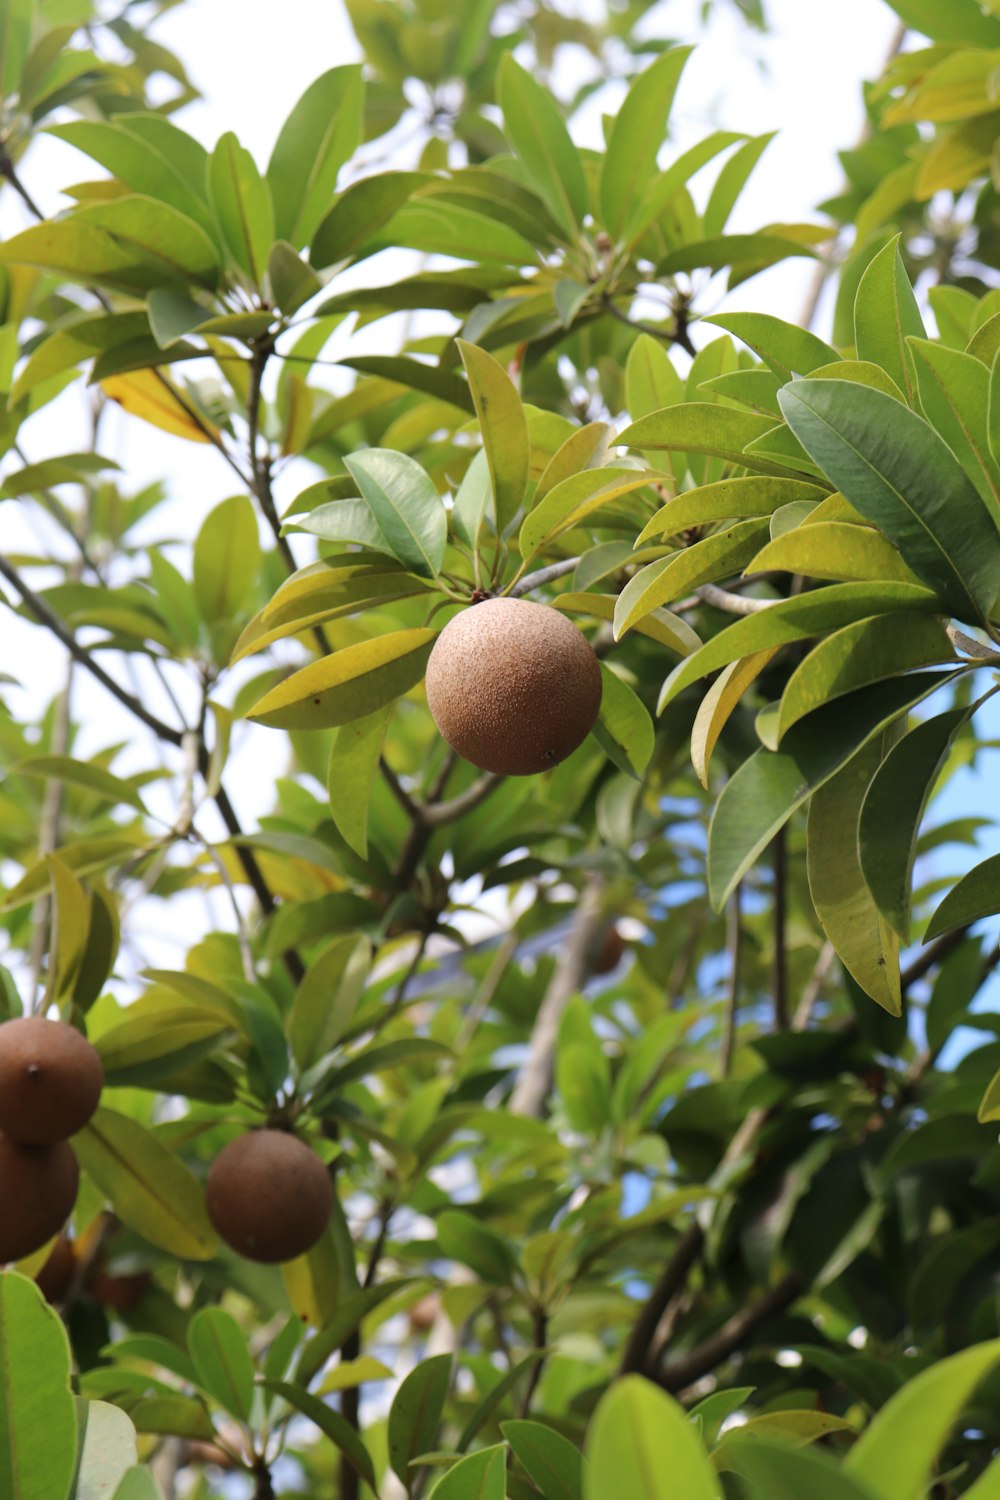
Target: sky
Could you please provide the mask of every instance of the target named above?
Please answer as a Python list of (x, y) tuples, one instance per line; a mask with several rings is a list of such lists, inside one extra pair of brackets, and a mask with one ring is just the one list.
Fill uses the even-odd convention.
[[(666, 161), (714, 128), (778, 132), (737, 206), (730, 230), (752, 230), (772, 220), (809, 220), (817, 203), (837, 192), (843, 179), (836, 152), (855, 143), (862, 127), (861, 80), (877, 75), (896, 29), (896, 17), (882, 0), (840, 0), (833, 6), (810, 0), (767, 0), (772, 30), (763, 37), (749, 30), (726, 4), (717, 5), (708, 29), (698, 27), (698, 0), (666, 0), (654, 18), (656, 32), (683, 42), (702, 38), (683, 75), (672, 117), (673, 140), (663, 154)], [(340, 0), (282, 0), (280, 7), (247, 6), (236, 25), (231, 0), (188, 0), (163, 17), (154, 34), (183, 57), (204, 96), (177, 119), (208, 145), (231, 128), (263, 165), (282, 121), (311, 80), (326, 68), (358, 59), (358, 50)], [(191, 537), (212, 505), (233, 492), (233, 477), (214, 452), (158, 432), (116, 410), (109, 411), (101, 447), (122, 464), (134, 486), (165, 476), (171, 501), (151, 518), (146, 535)], [(25, 696), (10, 699), (19, 714), (46, 701), (63, 681), (62, 651), (45, 633), (4, 612), (0, 618), (2, 665), (20, 678)], [(273, 778), (283, 770), (281, 737), (244, 725), (230, 787), (244, 826), (251, 826), (271, 805)], [(728, 309), (755, 309), (798, 321), (812, 276), (811, 263), (792, 259), (745, 283), (725, 302)], [(32, 150), (22, 168), (31, 191), (49, 213), (67, 206), (58, 188), (94, 174), (94, 166), (66, 145), (48, 138)], [(30, 460), (87, 444), (75, 390), (25, 425), (23, 443)], [(74, 687), (74, 711), (85, 722), (80, 754), (133, 734), (132, 721), (99, 687), (81, 678)], [(7, 504), (0, 509), (0, 545), (6, 550), (36, 550), (52, 537)], [(602, 111), (616, 108), (616, 85), (599, 93), (573, 124), (580, 144), (599, 143)], [(981, 806), (986, 787), (967, 776), (957, 778), (948, 793), (947, 817)], [(310, 465), (292, 466), (279, 493), (279, 509), (315, 476)], [(180, 959), (172, 934), (147, 934), (160, 962)], [(0, 228), (7, 234), (18, 224), (18, 207), (7, 192), (0, 196)], [(148, 748), (137, 742), (117, 763), (124, 771), (148, 763)], [(370, 262), (355, 275), (358, 283), (375, 284), (379, 272)], [(821, 304), (816, 329), (828, 333), (829, 304)], [(386, 338), (386, 323), (367, 333), (371, 348)], [(309, 560), (304, 538), (292, 538), (303, 561)], [(203, 826), (210, 835), (217, 832), (208, 809)], [(149, 704), (156, 712), (169, 712), (153, 695)], [(596, 0), (578, 0), (584, 14)], [(215, 916), (226, 922), (224, 905), (218, 904)]]

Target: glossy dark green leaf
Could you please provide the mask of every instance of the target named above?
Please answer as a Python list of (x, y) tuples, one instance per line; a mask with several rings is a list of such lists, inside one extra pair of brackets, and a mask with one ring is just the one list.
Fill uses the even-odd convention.
[(925, 934), (925, 941), (958, 927), (967, 925), (980, 918), (1000, 912), (1000, 854), (984, 859), (961, 878), (936, 909)]
[(721, 910), (733, 889), (788, 818), (878, 732), (952, 678), (946, 673), (921, 673), (862, 689), (819, 710), (787, 733), (779, 753), (761, 749), (743, 763), (727, 784), (715, 808), (709, 832), (708, 863), (710, 896), (715, 910)]
[(339, 169), (352, 154), (361, 140), (364, 97), (364, 84), (361, 66), (353, 64), (328, 70), (313, 81), (295, 105), (279, 132), (266, 172), (274, 207), (274, 231), (278, 239), (287, 241), (296, 249), (308, 242), (324, 214), (335, 187)]
[(779, 398), (789, 425), (836, 486), (865, 518), (875, 523), (897, 547), (913, 571), (964, 619), (980, 619), (990, 610), (1000, 590), (1000, 549), (997, 545), (997, 529), (976, 490), (947, 447), (928, 424), (881, 393), (840, 381), (804, 380), (785, 387)]
[(924, 813), (954, 740), (973, 710), (958, 708), (925, 720), (909, 731), (889, 753), (867, 792), (859, 825), (859, 851), (865, 879), (882, 914), (904, 940), (910, 934), (911, 884), (916, 842)]
[(413, 1459), (434, 1449), (451, 1382), (453, 1361), (451, 1354), (442, 1354), (423, 1360), (412, 1369), (402, 1382), (393, 1400), (388, 1419), (388, 1450), (390, 1467), (410, 1494), (421, 1471), (411, 1468)]

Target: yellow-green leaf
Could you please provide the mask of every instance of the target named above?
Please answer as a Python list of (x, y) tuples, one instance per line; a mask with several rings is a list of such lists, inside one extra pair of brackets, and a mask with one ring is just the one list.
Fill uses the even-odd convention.
[(437, 632), (431, 628), (418, 628), (395, 632), (346, 648), (305, 667), (259, 699), (247, 717), (269, 727), (292, 729), (314, 729), (336, 727), (370, 715), (410, 690), (421, 680)]

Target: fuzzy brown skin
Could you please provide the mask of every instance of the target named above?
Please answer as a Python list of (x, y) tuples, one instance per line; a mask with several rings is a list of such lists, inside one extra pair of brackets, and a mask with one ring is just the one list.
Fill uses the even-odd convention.
[(599, 976), (607, 974), (615, 970), (627, 951), (627, 943), (616, 926), (612, 925), (605, 930), (590, 966), (592, 974)]
[(0, 1130), (22, 1144), (42, 1145), (65, 1140), (85, 1126), (98, 1106), (103, 1084), (103, 1070), (98, 1053), (78, 1030), (68, 1024), (39, 1017), (23, 1017), (0, 1024)]
[(19, 1260), (39, 1249), (63, 1227), (73, 1209), (79, 1184), (79, 1169), (73, 1149), (65, 1141), (49, 1146), (21, 1145), (0, 1133), (0, 1264)]
[(599, 663), (584, 635), (556, 609), (525, 600), (501, 598), (478, 603), (452, 619), (438, 637), (428, 662), (426, 688), (428, 704), (441, 735), (458, 754), (481, 769), (504, 775), (531, 775), (548, 770), (568, 757), (584, 740), (599, 716), (602, 688)]
[(238, 1138), (225, 1147), (211, 1167), (206, 1184), (206, 1204), (211, 1221), (222, 1239), (242, 1257), (268, 1264), (285, 1262), (306, 1253), (321, 1237), (327, 1226), (333, 1202), (332, 1186), (325, 1166), (309, 1146), (284, 1131), (259, 1130)]

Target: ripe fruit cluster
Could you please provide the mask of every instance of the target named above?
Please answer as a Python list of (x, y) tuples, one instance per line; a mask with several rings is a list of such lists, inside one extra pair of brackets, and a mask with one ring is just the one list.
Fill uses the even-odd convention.
[(103, 1070), (98, 1053), (78, 1030), (68, 1024), (39, 1017), (23, 1017), (0, 1024), (0, 1263), (18, 1260), (40, 1248), (62, 1228), (73, 1209), (79, 1184), (79, 1167), (68, 1138), (84, 1127), (98, 1106), (103, 1084)]
[(457, 753), (481, 769), (503, 775), (529, 775), (552, 769), (579, 747), (596, 722), (603, 694), (599, 662), (585, 637), (566, 617), (551, 607), (520, 599), (496, 598), (477, 603), (452, 619), (435, 642), (427, 667), (426, 690), (429, 709), (442, 736)]
[(259, 1129), (236, 1139), (224, 1148), (211, 1166), (206, 1185), (206, 1205), (210, 1220), (221, 1238), (242, 1257), (266, 1264), (282, 1263), (304, 1254), (318, 1242), (327, 1227), (333, 1203), (332, 1183), (323, 1163), (307, 1144), (285, 1130)]

